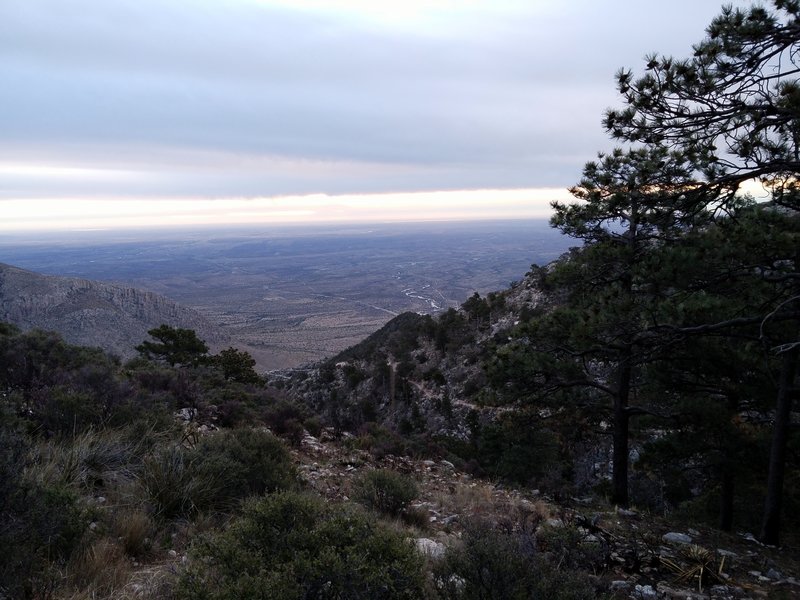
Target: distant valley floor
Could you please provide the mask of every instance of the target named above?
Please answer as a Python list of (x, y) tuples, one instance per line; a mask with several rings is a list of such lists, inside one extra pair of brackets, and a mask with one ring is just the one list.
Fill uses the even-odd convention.
[(457, 306), (476, 291), (482, 294), (507, 287), (511, 281), (520, 280), (532, 263), (546, 264), (568, 249), (569, 241), (542, 221), (400, 224), (365, 226), (282, 228), (254, 230), (149, 232), (94, 232), (35, 239), (7, 239), (0, 241), (0, 261), (38, 272), (120, 283), (154, 291), (194, 309), (221, 326), (256, 357), (260, 368), (266, 370), (296, 366), (327, 357), (363, 339), (397, 314), (406, 311), (433, 313)]

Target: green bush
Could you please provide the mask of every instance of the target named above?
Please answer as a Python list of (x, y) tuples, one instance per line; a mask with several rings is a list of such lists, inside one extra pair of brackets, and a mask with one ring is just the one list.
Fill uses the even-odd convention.
[(354, 389), (363, 381), (367, 378), (367, 374), (357, 366), (350, 364), (345, 364), (342, 369), (345, 381), (347, 385), (350, 389)]
[(23, 394), (25, 398), (24, 417), (35, 427), (48, 434), (69, 434), (106, 422), (116, 414), (120, 405), (130, 401), (130, 388), (116, 376), (119, 369), (118, 361), (99, 350), (68, 345), (55, 333), (35, 330), (24, 333), (10, 327), (4, 327), (0, 333), (0, 389)]
[(544, 525), (537, 531), (537, 547), (549, 560), (569, 569), (597, 572), (607, 563), (606, 550), (599, 542), (585, 542), (584, 535), (577, 528), (569, 526), (554, 526)]
[(280, 399), (272, 405), (263, 410), (262, 417), (264, 421), (273, 433), (285, 439), (294, 445), (299, 445), (304, 435), (304, 431), (302, 423), (305, 418), (304, 411), (297, 405), (285, 400)]
[(366, 423), (359, 429), (359, 436), (357, 439), (357, 447), (361, 449), (369, 451), (373, 456), (379, 459), (387, 455), (402, 456), (409, 454), (410, 449), (408, 440), (395, 433), (389, 429), (376, 423)]
[(37, 389), (32, 395), (34, 417), (46, 432), (53, 434), (68, 434), (74, 431), (82, 431), (89, 427), (100, 424), (103, 416), (102, 409), (95, 400), (89, 394), (59, 387), (43, 388)]
[(174, 445), (156, 452), (145, 460), (141, 481), (143, 488), (153, 504), (157, 514), (167, 517), (191, 516), (199, 510), (225, 508), (245, 497), (291, 488), (296, 484), (296, 473), (287, 450), (277, 438), (268, 432), (251, 429), (236, 429), (203, 437), (194, 449), (186, 449)]
[(306, 418), (303, 422), (303, 425), (310, 435), (317, 437), (321, 435), (323, 428), (322, 422), (319, 417), (315, 416)]
[(353, 499), (367, 507), (389, 515), (397, 515), (413, 500), (418, 496), (418, 488), (415, 482), (407, 476), (388, 470), (371, 470), (362, 474), (353, 481)]
[(246, 404), (239, 400), (233, 398), (228, 399), (217, 405), (217, 410), (218, 424), (222, 427), (230, 428), (238, 426), (252, 420), (253, 418), (253, 412), (248, 408)]
[(447, 600), (525, 600), (529, 599), (566, 600), (587, 600), (595, 598), (595, 593), (586, 576), (576, 571), (561, 570), (536, 553), (536, 546), (532, 536), (525, 534), (509, 534), (501, 533), (482, 523), (470, 523), (466, 528), (460, 545), (450, 548), (441, 562), (435, 566), (434, 583), (440, 598)]
[(191, 452), (191, 459), (198, 477), (212, 485), (214, 490), (214, 503), (219, 504), (253, 495), (257, 495), (292, 488), (297, 482), (296, 473), (289, 454), (283, 443), (269, 432), (253, 429), (233, 429), (202, 438), (200, 442)]
[(231, 600), (240, 598), (293, 600), (303, 598), (364, 600), (417, 599), (423, 596), (422, 561), (413, 548), (402, 536), (383, 527), (351, 506), (328, 506), (319, 498), (292, 492), (282, 492), (258, 499), (252, 499), (245, 505), (244, 514), (225, 532), (198, 540), (192, 548), (190, 565), (180, 578), (176, 591), (177, 600)]

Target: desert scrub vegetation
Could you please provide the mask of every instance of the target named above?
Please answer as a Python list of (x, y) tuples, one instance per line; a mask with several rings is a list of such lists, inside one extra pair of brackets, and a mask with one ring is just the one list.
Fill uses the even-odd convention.
[(4, 549), (0, 554), (0, 597), (25, 598), (43, 594), (55, 586), (59, 573), (78, 544), (87, 524), (76, 493), (66, 485), (44, 483), (29, 476), (31, 442), (3, 421), (5, 425), (0, 428), (0, 548)]
[(140, 485), (155, 514), (160, 518), (191, 517), (200, 509), (210, 504), (214, 494), (214, 483), (201, 479), (187, 451), (176, 443), (167, 447), (159, 449), (146, 459), (140, 479)]
[(110, 481), (118, 482), (131, 480), (142, 467), (143, 448), (120, 430), (110, 429), (97, 430), (88, 429), (71, 437), (60, 437), (40, 442), (33, 450), (34, 465), (30, 471), (30, 475), (40, 481), (68, 485), (89, 492), (102, 488)]
[(68, 346), (55, 334), (34, 331), (26, 333), (0, 323), (0, 547), (14, 551), (0, 553), (0, 598), (122, 598), (154, 587), (131, 583), (143, 569), (159, 573), (156, 598), (170, 598), (172, 576), (158, 567), (184, 549), (188, 542), (181, 532), (219, 524), (237, 513), (242, 498), (295, 487), (297, 479), (289, 454), (282, 442), (265, 430), (241, 429), (219, 431), (189, 443), (172, 413), (185, 406), (198, 413), (208, 408), (207, 398), (243, 397), (256, 406), (271, 398), (268, 390), (215, 375), (214, 366), (172, 367), (139, 358), (124, 365), (96, 350)]
[(175, 592), (178, 600), (225, 600), (237, 598), (269, 599), (280, 598), (287, 600), (306, 598), (329, 599), (415, 599), (424, 597), (423, 563), (411, 544), (402, 536), (379, 524), (371, 517), (351, 505), (328, 506), (318, 497), (295, 492), (281, 492), (247, 501), (241, 516), (224, 532), (200, 538), (191, 549), (191, 565), (181, 576)]
[(191, 451), (191, 459), (196, 466), (198, 476), (206, 481), (213, 482), (215, 490), (215, 502), (222, 504), (229, 501), (295, 487), (297, 483), (297, 475), (289, 454), (283, 443), (268, 431), (242, 428), (224, 431), (203, 438)]
[(282, 443), (269, 432), (250, 429), (235, 429), (203, 437), (195, 447), (188, 449), (176, 444), (161, 448), (145, 460), (140, 483), (156, 514), (163, 517), (190, 517), (202, 510), (232, 508), (234, 503), (245, 497), (294, 487), (298, 479), (287, 450)]
[(500, 532), (484, 521), (474, 521), (467, 524), (460, 543), (448, 549), (442, 561), (434, 566), (434, 585), (439, 598), (445, 600), (522, 600), (536, 598), (551, 600), (589, 600), (596, 597), (595, 592), (586, 575), (577, 571), (562, 568), (560, 564), (554, 564), (538, 551), (535, 536), (524, 532)]
[(412, 500), (416, 499), (419, 493), (418, 487), (414, 480), (405, 475), (384, 469), (365, 471), (353, 481), (353, 499), (366, 507), (387, 515), (397, 516), (405, 509)]

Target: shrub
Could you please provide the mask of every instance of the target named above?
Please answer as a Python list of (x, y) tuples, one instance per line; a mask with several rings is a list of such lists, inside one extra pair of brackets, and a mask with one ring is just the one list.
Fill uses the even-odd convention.
[(328, 599), (417, 599), (423, 596), (422, 561), (411, 545), (398, 534), (378, 525), (366, 515), (349, 506), (329, 507), (319, 498), (292, 492), (284, 492), (247, 502), (243, 515), (225, 532), (198, 540), (191, 550), (192, 561), (181, 577), (176, 590), (177, 599), (224, 600), (239, 598), (279, 598), (289, 600), (305, 598)]
[(586, 600), (595, 598), (595, 594), (585, 575), (572, 571), (561, 571), (537, 554), (533, 537), (526, 534), (506, 534), (495, 531), (486, 524), (474, 522), (467, 525), (460, 545), (449, 549), (441, 563), (435, 567), (434, 584), (441, 599), (451, 600), (498, 600), (540, 598), (551, 600)]
[(187, 452), (179, 446), (173, 445), (158, 450), (145, 459), (140, 483), (146, 495), (152, 503), (155, 514), (166, 518), (191, 516), (199, 509), (209, 505), (214, 495), (216, 481), (199, 478)]
[(168, 517), (190, 516), (203, 509), (225, 508), (235, 501), (250, 495), (257, 495), (293, 487), (296, 482), (296, 474), (288, 452), (280, 440), (268, 432), (249, 429), (239, 429), (223, 432), (202, 438), (196, 447), (190, 451), (175, 445), (158, 451), (145, 461), (141, 482), (145, 491), (153, 503), (157, 514)]
[(66, 344), (57, 334), (35, 330), (23, 334), (6, 327), (0, 334), (0, 388), (24, 393), (26, 406), (23, 414), (41, 430), (51, 433), (71, 433), (107, 421), (116, 413), (119, 405), (129, 400), (130, 388), (116, 377), (119, 367), (118, 361), (95, 348), (83, 348)]
[(605, 550), (600, 543), (585, 542), (584, 535), (577, 528), (569, 526), (552, 526), (546, 525), (539, 528), (537, 535), (537, 545), (540, 551), (546, 553), (549, 559), (565, 568), (596, 572), (601, 569), (606, 562)]
[(366, 423), (361, 427), (357, 441), (357, 446), (361, 449), (367, 450), (375, 457), (380, 459), (388, 455), (401, 456), (406, 455), (410, 452), (408, 441), (387, 428), (375, 423)]
[(313, 416), (304, 420), (303, 425), (310, 435), (317, 437), (319, 437), (322, 432), (323, 428), (322, 422), (319, 417)]
[(240, 400), (231, 398), (224, 401), (217, 406), (218, 424), (223, 427), (235, 427), (252, 419), (252, 411)]
[(345, 364), (342, 369), (345, 382), (350, 389), (354, 389), (363, 381), (367, 378), (367, 374), (357, 366), (350, 364)]
[(36, 454), (37, 464), (32, 473), (39, 481), (70, 486), (76, 486), (87, 490), (91, 490), (104, 487), (108, 479), (132, 478), (134, 473), (140, 467), (139, 446), (113, 430), (98, 431), (91, 429), (71, 438), (54, 440), (40, 446)]
[(273, 405), (263, 411), (263, 419), (272, 432), (279, 436), (286, 438), (290, 443), (299, 444), (302, 439), (304, 433), (302, 422), (305, 416), (301, 408), (296, 405), (284, 400), (279, 400)]
[(372, 470), (364, 473), (353, 481), (353, 499), (367, 507), (389, 515), (397, 515), (413, 500), (418, 496), (418, 489), (416, 483), (407, 476), (388, 470)]
[(103, 416), (102, 406), (88, 393), (59, 386), (37, 388), (30, 394), (33, 419), (49, 434), (69, 434), (73, 432), (81, 431), (101, 423)]
[(223, 504), (231, 500), (292, 488), (297, 481), (295, 469), (292, 464), (290, 455), (281, 441), (269, 432), (253, 429), (235, 429), (204, 437), (191, 453), (191, 458), (197, 475), (214, 488), (214, 504)]

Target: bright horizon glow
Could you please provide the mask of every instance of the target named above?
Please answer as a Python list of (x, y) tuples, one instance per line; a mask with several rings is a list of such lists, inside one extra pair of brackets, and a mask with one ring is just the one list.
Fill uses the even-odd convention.
[[(497, 219), (543, 219), (552, 216), (551, 201), (576, 202), (575, 198), (565, 188), (529, 188), (377, 193), (369, 194), (315, 194), (262, 197), (203, 198), (172, 198), (166, 197), (135, 199), (127, 198), (90, 199), (82, 198), (32, 198), (0, 200), (0, 233), (51, 232), (204, 226), (359, 223), (486, 220)], [(758, 201), (769, 199), (769, 193), (758, 180), (742, 184), (742, 192), (750, 194)]]
[(320, 194), (267, 197), (196, 199), (164, 198), (130, 199), (31, 198), (0, 201), (0, 232), (57, 231), (98, 229), (157, 228), (163, 227), (259, 224), (298, 224), (459, 220), (548, 218), (551, 213), (550, 202), (554, 200), (568, 201), (571, 197), (566, 189), (554, 188), (507, 190), (475, 190), (332, 195)]

